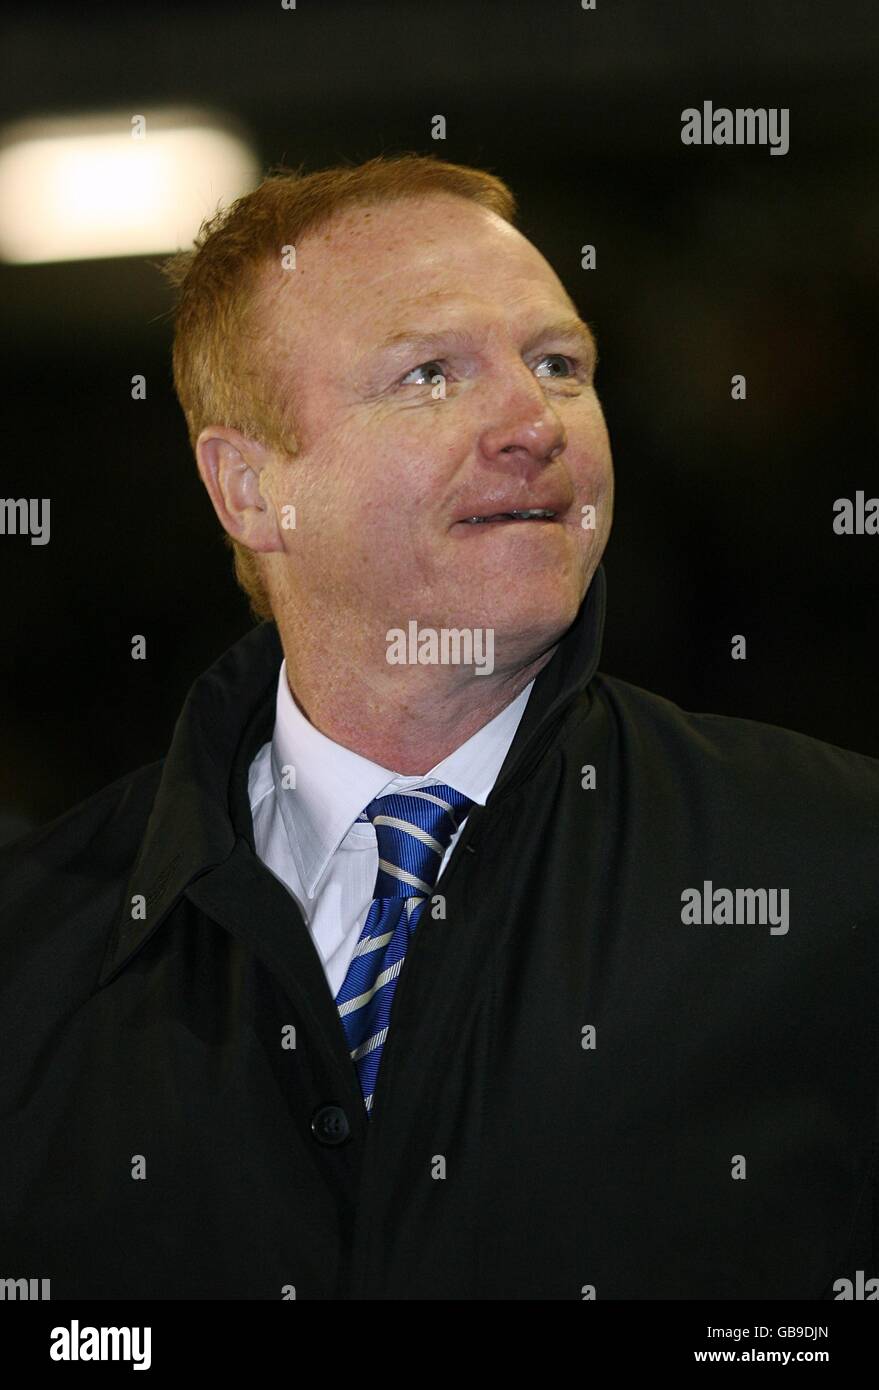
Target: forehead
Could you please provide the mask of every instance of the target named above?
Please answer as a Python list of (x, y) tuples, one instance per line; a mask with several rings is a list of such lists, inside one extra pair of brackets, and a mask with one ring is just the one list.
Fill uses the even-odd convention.
[(485, 316), (510, 322), (562, 308), (573, 312), (573, 305), (555, 273), (534, 245), (501, 218), (462, 198), (438, 197), (400, 200), (392, 204), (347, 209), (322, 228), (303, 237), (297, 252), (297, 268), (282, 284), (277, 300), (276, 325), (291, 346), (316, 330), (320, 341), (355, 348), (391, 333), (418, 308), (452, 325), (456, 318)]

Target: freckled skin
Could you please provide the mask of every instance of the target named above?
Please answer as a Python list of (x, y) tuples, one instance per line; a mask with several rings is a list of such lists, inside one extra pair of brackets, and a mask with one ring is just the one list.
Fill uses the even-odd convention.
[[(295, 697), (312, 722), (329, 737), (402, 774), (423, 774), (500, 711), (547, 662), (579, 608), (606, 545), (612, 520), (613, 472), (609, 441), (588, 358), (580, 346), (548, 338), (523, 356), (523, 348), (538, 330), (577, 314), (562, 284), (535, 247), (500, 218), (461, 198), (435, 196), (349, 210), (297, 246), (297, 270), (270, 272), (272, 314), (265, 340), (280, 388), (294, 391), (298, 452), (292, 459), (274, 454), (226, 431), (205, 431), (199, 465), (223, 525), (261, 554)], [(475, 677), (472, 666), (389, 666), (386, 633), (415, 619), (420, 627), (492, 628), (494, 632), (494, 673)], [(442, 351), (381, 358), (374, 350), (384, 337), (413, 326), (429, 332), (456, 330), (468, 336)], [(526, 522), (464, 530), (459, 517), (538, 504), (550, 495), (565, 514), (557, 525)], [(446, 399), (430, 394), (437, 366), (400, 380), (422, 363), (440, 359)], [(278, 521), (285, 502), (296, 507), (296, 530), (283, 530)], [(585, 504), (596, 507), (595, 530), (580, 525)], [(210, 448), (219, 448), (220, 465), (211, 477)]]

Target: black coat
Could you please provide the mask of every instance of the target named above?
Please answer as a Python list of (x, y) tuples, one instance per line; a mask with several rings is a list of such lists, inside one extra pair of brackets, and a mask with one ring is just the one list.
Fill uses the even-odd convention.
[[(248, 763), (272, 732), (281, 646), (274, 624), (256, 626), (191, 687), (166, 759), (140, 769), (0, 851), (0, 1246), (3, 1276), (50, 1278), (52, 1298), (486, 1299), (834, 1298), (834, 1281), (877, 1271), (877, 968), (879, 761), (790, 732), (745, 720), (684, 712), (667, 700), (596, 672), (606, 602), (601, 569), (574, 624), (539, 678), (487, 806), (473, 809), (439, 885), (446, 918), (424, 912), (400, 974), (370, 1122), (319, 956), (293, 898), (254, 853), (247, 790)], [(691, 921), (681, 895), (722, 889), (789, 889), (789, 930), (758, 922)]]

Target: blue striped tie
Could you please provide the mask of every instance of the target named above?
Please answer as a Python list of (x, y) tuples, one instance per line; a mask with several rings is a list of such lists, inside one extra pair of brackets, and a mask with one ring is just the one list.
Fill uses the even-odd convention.
[(378, 841), (379, 867), (372, 902), (345, 979), (337, 995), (336, 1000), (362, 1090), (367, 1113), (371, 1117), (374, 1092), (396, 984), (409, 941), (428, 897), (432, 895), (443, 858), (453, 835), (473, 801), (448, 785), (441, 784), (401, 793), (394, 793), (373, 799), (358, 819), (373, 823)]

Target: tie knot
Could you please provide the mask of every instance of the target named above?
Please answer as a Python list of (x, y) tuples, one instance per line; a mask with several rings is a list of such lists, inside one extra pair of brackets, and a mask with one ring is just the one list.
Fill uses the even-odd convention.
[(404, 898), (430, 895), (435, 885), (444, 854), (456, 830), (472, 804), (472, 799), (444, 784), (374, 798), (362, 815), (374, 825), (378, 842), (379, 866), (374, 898)]

